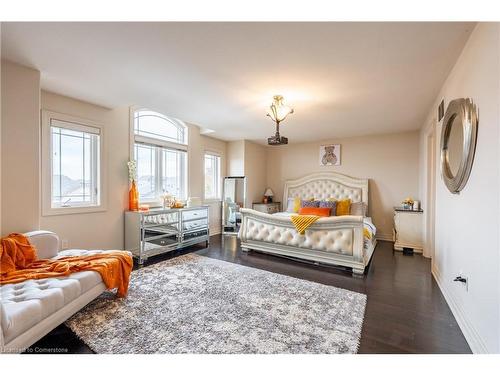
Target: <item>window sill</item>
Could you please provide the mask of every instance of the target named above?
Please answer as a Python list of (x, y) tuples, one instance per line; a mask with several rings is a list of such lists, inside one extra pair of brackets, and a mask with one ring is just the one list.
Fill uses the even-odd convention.
[(209, 199), (205, 199), (204, 198), (203, 203), (206, 204), (221, 203), (223, 201), (219, 198), (211, 198)]
[(42, 213), (42, 216), (54, 216), (63, 215), (80, 214), (93, 213), (104, 212), (108, 209), (102, 205), (98, 206), (77, 207), (45, 208)]
[(163, 208), (163, 204), (157, 201), (140, 201), (139, 203), (139, 207), (142, 205), (148, 205), (150, 209), (157, 208)]

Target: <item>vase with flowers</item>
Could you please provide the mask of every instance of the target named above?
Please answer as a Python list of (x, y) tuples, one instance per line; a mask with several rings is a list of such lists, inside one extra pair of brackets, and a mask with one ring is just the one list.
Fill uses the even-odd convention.
[(128, 169), (130, 186), (129, 195), (129, 211), (139, 211), (139, 193), (136, 184), (136, 178), (137, 168), (136, 161), (130, 161), (127, 163)]

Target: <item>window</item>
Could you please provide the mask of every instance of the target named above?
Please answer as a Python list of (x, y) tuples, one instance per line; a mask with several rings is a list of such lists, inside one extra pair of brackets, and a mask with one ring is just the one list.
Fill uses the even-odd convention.
[(68, 213), (92, 211), (98, 208), (102, 209), (102, 171), (101, 167), (102, 147), (102, 126), (91, 124), (86, 120), (78, 119), (65, 115), (52, 113), (44, 111), (42, 127), (43, 134), (42, 143), (43, 162), (42, 169), (42, 207), (44, 215)]
[(168, 193), (173, 195), (179, 199), (186, 199), (186, 185), (185, 181), (186, 171), (186, 152), (164, 148), (158, 146), (139, 143), (135, 143), (134, 157), (137, 162), (137, 182), (139, 193), (140, 201), (145, 202), (150, 202), (159, 201), (162, 194)]
[(157, 158), (156, 154), (158, 149), (154, 146), (136, 143), (134, 156), (137, 163), (137, 182), (141, 201), (151, 201), (155, 199), (156, 193), (156, 162)]
[(94, 206), (99, 204), (98, 174), (99, 164), (99, 144), (100, 140), (99, 129), (95, 132), (89, 128), (82, 131), (71, 130), (71, 124), (53, 119), (50, 126), (51, 136), (52, 176), (51, 197), (51, 207)]
[(221, 157), (217, 155), (206, 152), (204, 160), (205, 189), (205, 199), (220, 199), (221, 193), (220, 195), (221, 187), (220, 174)]
[(147, 110), (139, 110), (134, 112), (134, 134), (160, 140), (173, 142), (182, 144), (186, 144), (185, 133), (185, 125), (178, 120), (167, 117), (159, 113)]
[(137, 182), (140, 201), (154, 203), (159, 202), (162, 195), (167, 193), (183, 200), (187, 198), (187, 128), (181, 121), (169, 118), (161, 114), (148, 110), (138, 110), (133, 113), (134, 129), (134, 158), (137, 163)]

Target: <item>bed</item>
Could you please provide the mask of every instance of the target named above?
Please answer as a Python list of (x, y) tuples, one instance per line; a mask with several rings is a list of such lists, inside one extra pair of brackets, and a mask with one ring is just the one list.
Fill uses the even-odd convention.
[[(305, 231), (304, 236), (298, 233), (290, 219), (291, 213), (285, 212), (274, 214), (266, 214), (249, 209), (241, 208), (242, 221), (239, 234), (242, 250), (247, 251), (256, 251), (295, 258), (324, 264), (348, 267), (352, 269), (353, 274), (363, 274), (373, 254), (376, 244), (376, 229), (369, 217), (346, 215), (320, 218)], [(332, 198), (339, 199), (349, 199), (353, 202), (365, 202), (368, 208), (368, 179), (356, 178), (337, 173), (330, 172), (310, 174), (299, 179), (287, 181), (284, 186), (283, 205), (290, 198), (298, 197), (302, 199), (313, 197), (318, 200)]]

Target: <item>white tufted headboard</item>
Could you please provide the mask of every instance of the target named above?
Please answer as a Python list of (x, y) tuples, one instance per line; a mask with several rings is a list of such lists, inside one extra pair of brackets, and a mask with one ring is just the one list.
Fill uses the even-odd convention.
[(368, 179), (356, 178), (333, 172), (325, 172), (311, 174), (295, 180), (289, 180), (285, 182), (283, 202), (286, 208), (286, 203), (288, 199), (298, 197), (302, 199), (307, 199), (313, 197), (317, 200), (330, 198), (341, 199), (351, 199), (352, 202), (364, 202), (368, 205)]

